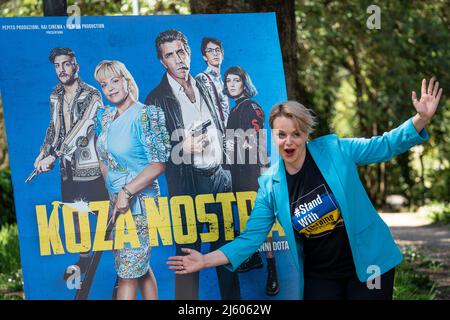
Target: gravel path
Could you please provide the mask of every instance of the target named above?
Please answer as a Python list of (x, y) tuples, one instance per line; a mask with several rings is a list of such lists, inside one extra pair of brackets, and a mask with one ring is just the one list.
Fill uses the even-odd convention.
[(417, 213), (382, 213), (381, 216), (389, 226), (397, 244), (402, 248), (415, 248), (424, 256), (429, 259), (441, 263), (443, 267), (436, 269), (421, 269), (419, 270), (428, 273), (431, 279), (435, 281), (437, 285), (436, 292), (436, 299), (441, 299), (450, 300), (450, 226), (431, 224), (427, 218)]

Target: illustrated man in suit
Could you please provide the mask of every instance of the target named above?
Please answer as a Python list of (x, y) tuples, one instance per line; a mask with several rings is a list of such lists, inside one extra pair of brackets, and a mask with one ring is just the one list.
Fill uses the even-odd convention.
[[(191, 76), (190, 71), (191, 51), (186, 36), (178, 30), (167, 30), (160, 33), (155, 40), (157, 55), (166, 72), (160, 83), (147, 97), (145, 103), (161, 107), (165, 114), (167, 127), (171, 138), (172, 151), (169, 161), (166, 165), (166, 178), (170, 196), (188, 195), (195, 196), (201, 194), (217, 194), (231, 191), (231, 179), (229, 174), (221, 168), (223, 151), (222, 146), (222, 138), (225, 130), (224, 125), (217, 113), (213, 98), (205, 86)], [(222, 267), (216, 268), (220, 291), (222, 299), (233, 300), (240, 299), (240, 291), (238, 275)], [(175, 275), (175, 299), (179, 300), (192, 299), (198, 299), (198, 290), (199, 276), (198, 272), (190, 275)], [(197, 218), (197, 241), (190, 244), (177, 244), (176, 251), (177, 255), (181, 254), (181, 247), (200, 249), (201, 244), (200, 235), (205, 227), (205, 223), (199, 223)], [(207, 204), (206, 212), (217, 213), (219, 225), (223, 227), (223, 216), (221, 206), (216, 204)], [(219, 227), (219, 239), (211, 243), (211, 251), (226, 243), (225, 232)], [(197, 135), (191, 134), (194, 129), (208, 122), (207, 128)], [(182, 224), (187, 225), (186, 211), (182, 211)]]

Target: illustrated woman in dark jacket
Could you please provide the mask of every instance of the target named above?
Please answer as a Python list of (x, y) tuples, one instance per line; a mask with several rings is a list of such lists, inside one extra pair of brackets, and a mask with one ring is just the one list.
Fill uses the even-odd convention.
[[(265, 137), (260, 137), (260, 130), (263, 129), (265, 119), (264, 112), (260, 105), (252, 99), (257, 93), (257, 91), (249, 76), (245, 70), (238, 66), (228, 68), (225, 73), (224, 93), (235, 101), (235, 106), (230, 112), (227, 124), (227, 133), (233, 132), (232, 139), (227, 138), (227, 152), (233, 156), (230, 168), (232, 179), (232, 192), (254, 191), (258, 191), (258, 178), (267, 159), (267, 155), (265, 144), (258, 141), (265, 141)], [(271, 249), (266, 252), (268, 275), (266, 289), (267, 295), (275, 295), (279, 292), (279, 287), (277, 278), (274, 253)], [(262, 260), (259, 253), (256, 252), (239, 267), (238, 271), (243, 272), (256, 268), (262, 267)], [(272, 242), (272, 237), (267, 238), (268, 247), (271, 248)]]

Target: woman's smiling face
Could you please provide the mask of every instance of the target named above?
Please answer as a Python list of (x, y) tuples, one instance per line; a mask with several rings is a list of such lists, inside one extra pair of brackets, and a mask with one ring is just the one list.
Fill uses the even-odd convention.
[(128, 96), (128, 90), (127, 81), (124, 77), (120, 76), (112, 76), (101, 81), (100, 85), (103, 92), (108, 101), (115, 105), (121, 104), (125, 101)]

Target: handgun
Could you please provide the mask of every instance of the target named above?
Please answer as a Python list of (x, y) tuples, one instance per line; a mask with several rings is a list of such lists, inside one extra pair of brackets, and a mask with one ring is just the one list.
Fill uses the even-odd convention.
[(196, 127), (191, 130), (192, 136), (195, 137), (196, 137), (202, 134), (206, 133), (207, 129), (211, 124), (211, 120), (209, 119), (208, 119)]
[(27, 183), (31, 181), (35, 176), (39, 174), (36, 168), (30, 173), (30, 174), (26, 180), (25, 179), (25, 183)]

